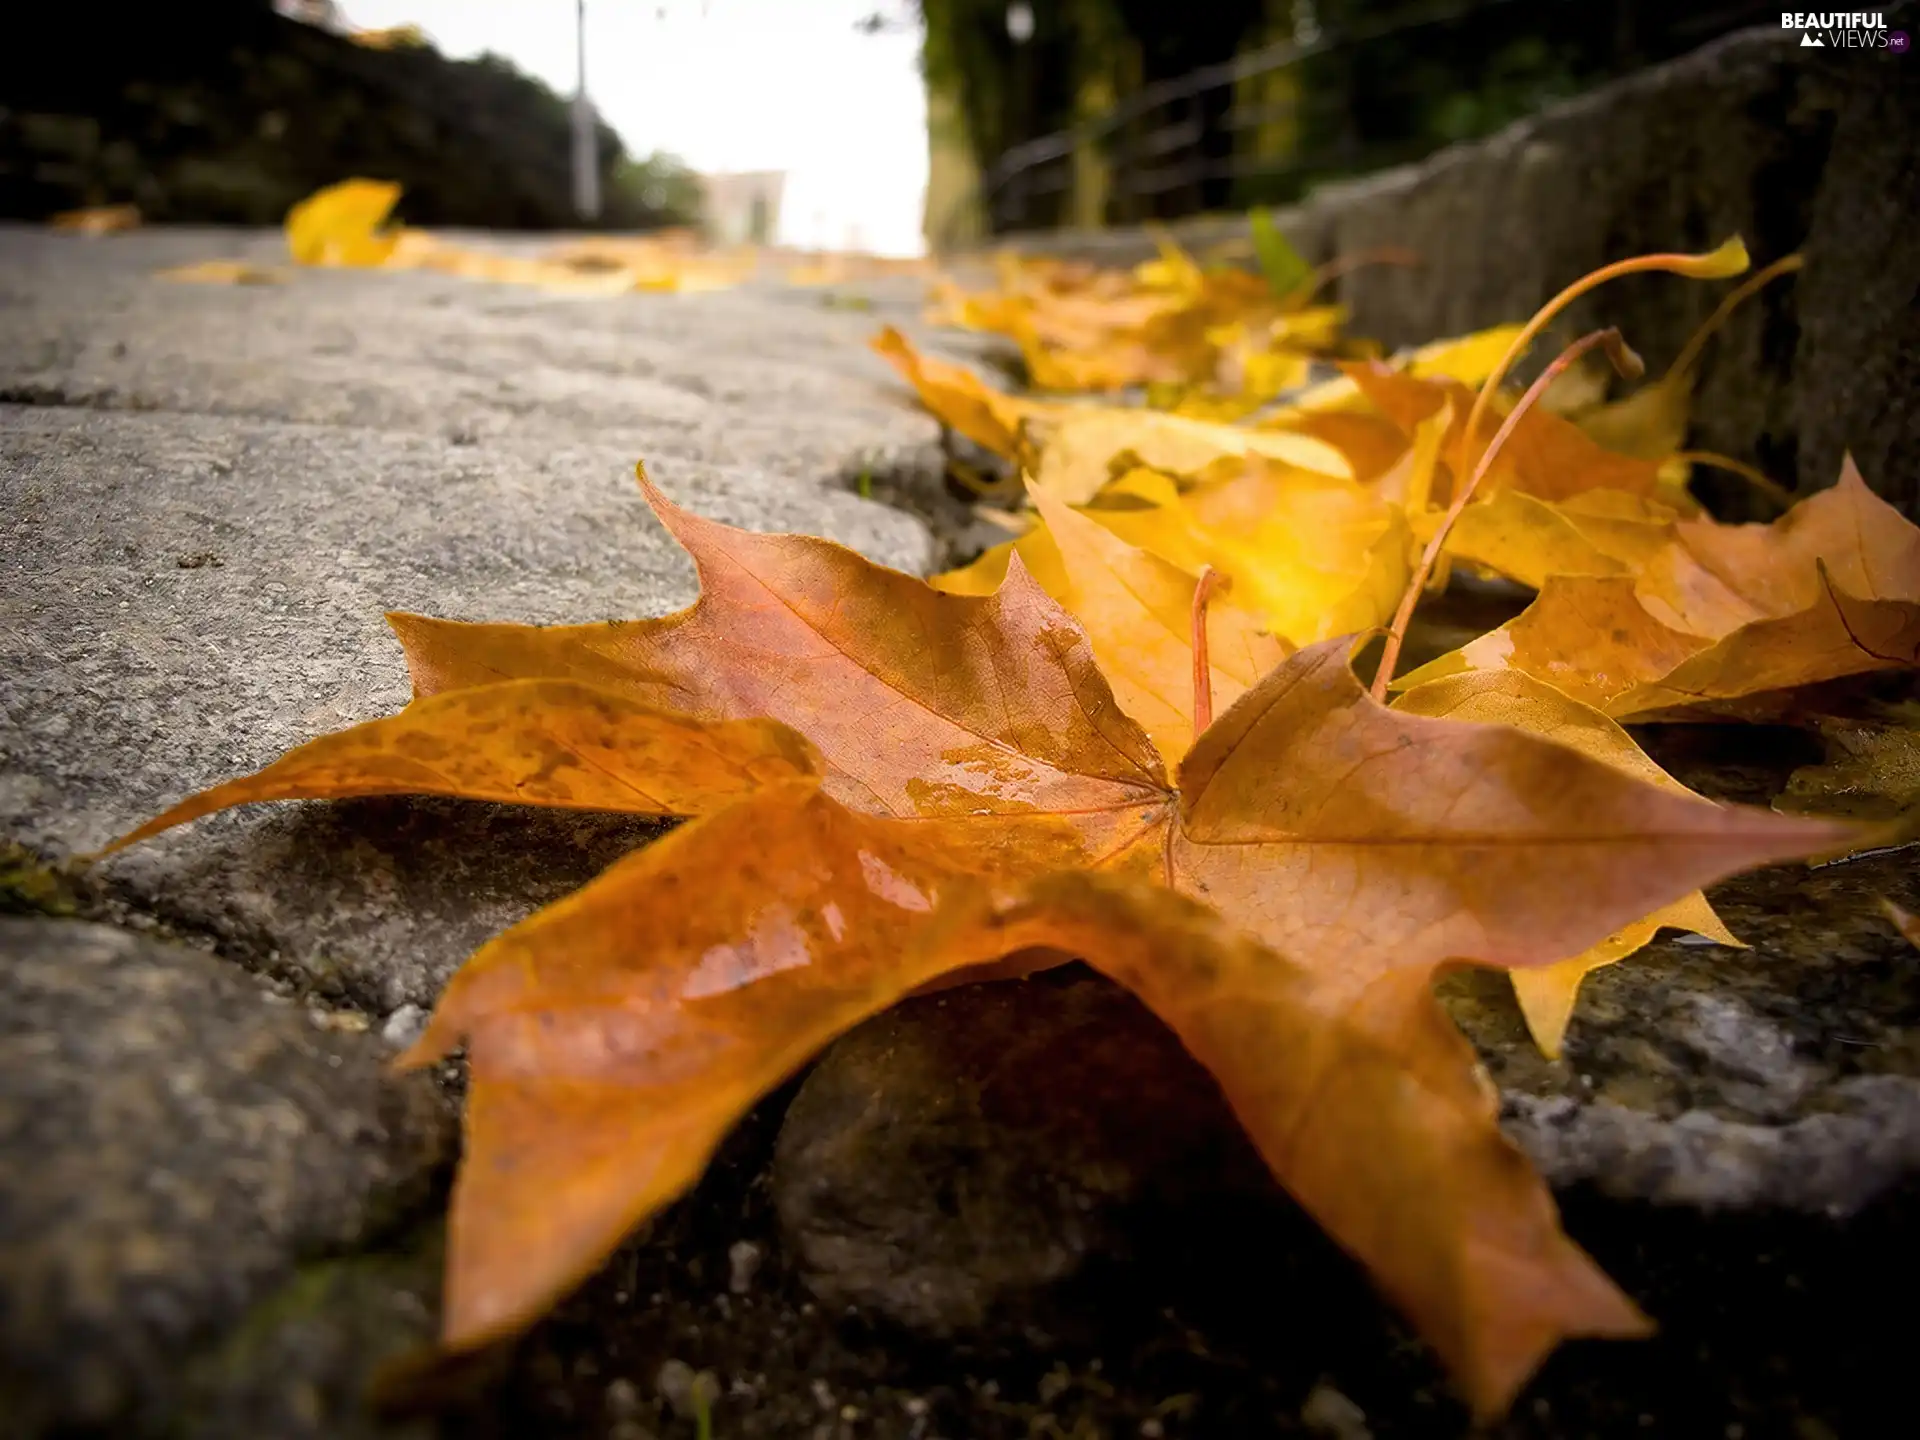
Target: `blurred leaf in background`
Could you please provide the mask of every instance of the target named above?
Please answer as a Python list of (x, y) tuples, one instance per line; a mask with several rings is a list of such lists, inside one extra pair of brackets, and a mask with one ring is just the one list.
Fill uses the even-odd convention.
[(1285, 298), (1293, 294), (1311, 275), (1311, 267), (1280, 231), (1266, 209), (1257, 207), (1250, 212), (1249, 219), (1256, 258), (1261, 271), (1274, 295), (1279, 298)]

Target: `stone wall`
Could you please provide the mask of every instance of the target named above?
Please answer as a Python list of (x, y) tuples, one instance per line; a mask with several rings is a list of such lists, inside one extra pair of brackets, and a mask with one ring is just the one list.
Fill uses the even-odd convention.
[[(1328, 187), (1275, 217), (1305, 253), (1316, 260), (1391, 243), (1420, 251), (1422, 268), (1359, 270), (1340, 284), (1355, 333), (1399, 345), (1523, 318), (1566, 282), (1599, 265), (1643, 251), (1703, 249), (1740, 233), (1759, 264), (1802, 249), (1807, 268), (1748, 304), (1708, 351), (1692, 444), (1745, 458), (1804, 490), (1831, 484), (1847, 448), (1879, 491), (1916, 514), (1920, 508), (1920, 180), (1920, 60), (1883, 51), (1803, 50), (1778, 29), (1738, 34), (1419, 164)], [(1564, 332), (1617, 323), (1656, 371), (1669, 361), (1726, 289), (1663, 277), (1634, 277), (1577, 306)], [(1137, 232), (1025, 238), (1026, 247), (1121, 261), (1150, 255), (1152, 241)], [(1175, 231), (1199, 250), (1246, 235), (1245, 220), (1194, 222)]]
[[(325, 184), (356, 174), (402, 182), (404, 218), (419, 224), (533, 228), (571, 226), (570, 123), (566, 101), (500, 61), (452, 61), (429, 49), (372, 50), (275, 14), (264, 0), (203, 0), (193, 6), (38, 7), (30, 34), (0, 45), (0, 217), (39, 219), (59, 209), (134, 201), (150, 220), (278, 224), (291, 204)], [(599, 141), (607, 224), (630, 228), (660, 218), (618, 181), (624, 157), (617, 136), (602, 126)]]

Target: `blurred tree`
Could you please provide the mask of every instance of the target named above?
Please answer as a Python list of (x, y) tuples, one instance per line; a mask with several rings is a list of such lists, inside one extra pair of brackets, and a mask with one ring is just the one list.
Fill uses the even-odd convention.
[(668, 226), (698, 225), (702, 217), (703, 198), (699, 176), (677, 157), (659, 150), (642, 159), (623, 158), (615, 165), (605, 199), (608, 212), (620, 214), (624, 226), (647, 229)]
[[(398, 181), (405, 188), (400, 213), (413, 224), (543, 228), (575, 226), (570, 190), (571, 126), (567, 101), (499, 56), (454, 61), (425, 46), (378, 50), (276, 12), (271, 0), (197, 0), (190, 25), (173, 6), (119, 6), (104, 30), (97, 6), (42, 6), (31, 44), (0, 45), (0, 216), (34, 219), (82, 205), (133, 202), (151, 219), (276, 225), (292, 204), (320, 187), (354, 175)], [(630, 161), (615, 132), (601, 124), (594, 134), (606, 204), (601, 223), (618, 229), (690, 222), (698, 216), (697, 185), (685, 166), (665, 155)]]

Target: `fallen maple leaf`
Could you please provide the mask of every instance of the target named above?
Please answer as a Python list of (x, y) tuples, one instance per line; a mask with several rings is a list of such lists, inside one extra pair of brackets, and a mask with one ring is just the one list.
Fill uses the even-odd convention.
[[(1600, 712), (1521, 672), (1484, 670), (1437, 680), (1408, 689), (1394, 701), (1395, 711), (1509, 725), (1547, 737), (1670, 793), (1693, 794), (1651, 760), (1622, 728)], [(1696, 891), (1624, 927), (1581, 954), (1549, 964), (1510, 971), (1516, 997), (1533, 1039), (1547, 1058), (1558, 1059), (1582, 981), (1591, 971), (1621, 961), (1651, 942), (1661, 927), (1689, 931), (1728, 946), (1745, 947), (1730, 933), (1701, 892)]]
[(703, 722), (572, 680), (540, 678), (513, 681), (420, 698), (401, 713), (307, 742), (258, 772), (199, 793), (110, 844), (107, 853), (206, 814), (238, 804), (279, 799), (428, 794), (540, 806), (664, 816), (701, 814), (781, 779), (818, 775), (820, 761), (804, 740), (777, 722), (757, 719)]
[[(1488, 492), (1507, 486), (1543, 500), (1564, 500), (1587, 491), (1608, 490), (1650, 497), (1663, 493), (1658, 463), (1606, 450), (1573, 423), (1537, 407), (1524, 414), (1483, 484)], [(1450, 403), (1454, 410), (1442, 454), (1455, 455), (1466, 449), (1465, 424), (1474, 407), (1474, 391), (1452, 378), (1422, 378), (1377, 362), (1357, 362), (1340, 367), (1372, 403), (1411, 442), (1417, 426)], [(1476, 423), (1473, 451), (1484, 448), (1492, 439), (1504, 414), (1494, 407)], [(1446, 499), (1451, 486), (1442, 486), (1438, 498)]]
[(1920, 601), (1920, 529), (1870, 490), (1849, 455), (1834, 486), (1806, 499), (1770, 524), (1723, 525), (1704, 518), (1677, 525), (1674, 542), (1646, 568), (1635, 588), (1642, 604), (1654, 618), (1676, 629), (1719, 639), (1756, 622), (1787, 618), (1817, 606), (1830, 585), (1859, 600)]
[(1405, 686), (1469, 668), (1510, 668), (1533, 674), (1618, 719), (1703, 707), (1731, 711), (1771, 702), (1766, 698), (1815, 683), (1920, 663), (1920, 530), (1871, 492), (1849, 459), (1836, 486), (1801, 502), (1771, 525), (1722, 525), (1705, 518), (1676, 523), (1674, 539), (1645, 563), (1638, 577), (1548, 577), (1533, 605), (1517, 619), (1401, 680)]
[[(470, 1345), (523, 1325), (608, 1251), (634, 1221), (685, 1187), (737, 1113), (838, 1031), (935, 974), (1052, 937), (1123, 968), (1161, 899), (1137, 897), (1139, 932), (990, 924), (978, 946), (947, 939), (955, 885), (1016, 886), (1063, 870), (1106, 869), (1120, 882), (1204, 898), (1227, 927), (1284, 954), (1305, 991), (1271, 1008), (1212, 1014), (1223, 968), (1139, 959), (1126, 977), (1211, 1061), (1278, 1173), (1441, 1346), (1478, 1410), (1497, 1411), (1546, 1350), (1568, 1333), (1631, 1333), (1638, 1316), (1556, 1230), (1545, 1189), (1495, 1137), (1461, 1042), (1438, 1040), (1423, 991), (1435, 966), (1457, 959), (1516, 966), (1582, 951), (1620, 925), (1733, 870), (1840, 844), (1844, 828), (1717, 806), (1665, 790), (1518, 729), (1394, 713), (1370, 699), (1350, 670), (1343, 639), (1298, 652), (1259, 679), (1196, 740), (1172, 785), (1149, 738), (1119, 706), (1077, 623), (1015, 567), (992, 597), (947, 596), (822, 540), (741, 532), (678, 510), (641, 477), (647, 499), (699, 566), (703, 594), (691, 609), (654, 621), (544, 628), (395, 618), (416, 683), (415, 706), (178, 807), (139, 834), (254, 796), (367, 793), (427, 739), (434, 787), (493, 796), (524, 783), (525, 764), (478, 763), (471, 780), (447, 751), (492, 740), (473, 720), (544, 683), (654, 735), (663, 710), (687, 718), (698, 746), (734, 722), (784, 721), (814, 745), (823, 775), (794, 775), (811, 756), (776, 728), (739, 737), (773, 778), (501, 938), (453, 983), (416, 1060), (470, 1036), (475, 1081), (449, 1261), (448, 1344)], [(631, 788), (656, 809), (679, 803), (634, 773), (607, 787), (589, 754), (538, 726), (522, 732), (536, 755), (564, 759), (595, 800)], [(1391, 1145), (1298, 1107), (1321, 1091), (1344, 1095), (1339, 1114), (1382, 1114)], [(1248, 959), (1235, 971), (1284, 989), (1285, 967)], [(749, 768), (730, 756), (722, 791)], [(686, 808), (713, 803), (703, 780)], [(1514, 1257), (1468, 1274), (1492, 1252)]]
[[(1048, 589), (1079, 621), (1122, 709), (1142, 725), (1163, 759), (1171, 766), (1189, 751), (1194, 737), (1194, 614), (1199, 577), (1149, 551), (1130, 545), (1104, 526), (1034, 486), (1033, 501), (1059, 556), (1060, 589)], [(1201, 605), (1208, 632), (1211, 678), (1205, 690), (1216, 703), (1228, 705), (1284, 657), (1289, 647), (1265, 630), (1253, 613), (1226, 604)]]
[[(952, 828), (857, 815), (802, 787), (784, 786), (682, 829), (486, 946), (456, 977), (406, 1066), (430, 1062), (464, 1039), (470, 1059), (467, 1149), (453, 1203), (447, 1313), (450, 1337), (464, 1344), (514, 1330), (594, 1268), (637, 1222), (690, 1185), (731, 1123), (831, 1037), (921, 985), (1007, 953), (1037, 948), (1082, 955), (1140, 995), (1212, 1070), (1279, 1180), (1342, 1244), (1375, 1266), (1394, 1299), (1419, 1321), (1482, 1414), (1495, 1413), (1563, 1336), (1645, 1334), (1648, 1323), (1560, 1231), (1548, 1195), (1501, 1132), (1471, 1050), (1432, 1000), (1430, 969), (1397, 970), (1355, 994), (1329, 994), (1310, 971), (1240, 935), (1197, 904), (1110, 878), (1074, 873), (996, 888), (955, 854)], [(717, 878), (729, 903), (712, 903)]]
[(920, 355), (899, 331), (889, 325), (872, 340), (872, 348), (888, 360), (914, 388), (922, 403), (945, 425), (993, 453), (1008, 459), (1019, 459), (1023, 453), (1022, 426), (1027, 417), (1047, 413), (1047, 406), (991, 388), (963, 366)]

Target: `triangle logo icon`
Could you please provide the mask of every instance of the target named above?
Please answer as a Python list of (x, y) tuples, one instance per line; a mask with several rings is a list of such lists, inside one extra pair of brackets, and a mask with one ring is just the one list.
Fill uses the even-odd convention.
[(1801, 48), (1825, 48), (1824, 41), (1809, 33), (1805, 33), (1801, 42)]

